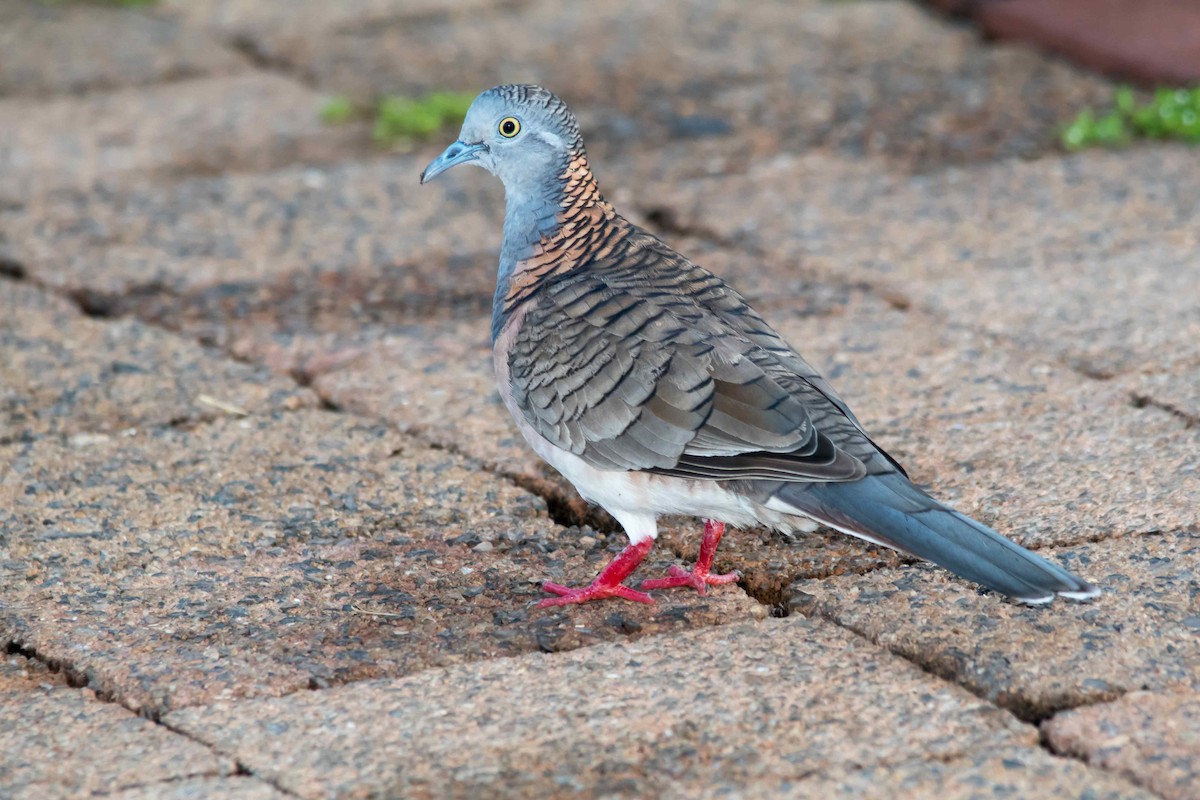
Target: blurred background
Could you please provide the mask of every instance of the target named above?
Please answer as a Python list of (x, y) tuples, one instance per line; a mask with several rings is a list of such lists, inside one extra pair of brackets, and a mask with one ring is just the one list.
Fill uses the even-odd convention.
[[(930, 392), (926, 331), (993, 334), (1117, 391), (1192, 424), (1200, 366), (1195, 263), (1200, 170), (1200, 2), (805, 0), (748, 4), (727, 0), (666, 3), (545, 0), (0, 0), (0, 264), (7, 342), (4, 388), (0, 443), (159, 421), (202, 420), (258, 408), (265, 398), (251, 383), (216, 392), (205, 367), (175, 352), (198, 344), (284, 381), (308, 401), (368, 416), (500, 472), (548, 499), (561, 522), (615, 530), (614, 522), (592, 512), (517, 439), (492, 387), (488, 325), (503, 204), (500, 182), (468, 170), (419, 187), (422, 167), (452, 139), (474, 94), (500, 82), (540, 82), (562, 96), (578, 114), (602, 190), (626, 214), (732, 282), (822, 366), (901, 455), (929, 450), (912, 431), (938, 428)], [(855, 313), (874, 324), (903, 324), (916, 339), (905, 374), (867, 345), (864, 327), (821, 320)], [(942, 480), (994, 498), (1013, 468), (996, 463), (993, 486), (948, 464), (932, 470)], [(123, 322), (98, 328), (115, 343), (99, 348), (53, 307), (64, 300), (86, 317)], [(982, 363), (983, 378), (947, 372), (947, 383), (992, 380), (1023, 397)], [(980, 347), (943, 340), (942, 351), (971, 362)], [(146, 349), (165, 330), (174, 344)], [(778, 587), (759, 593), (778, 605)], [(128, 358), (108, 357), (119, 341)]]
[[(886, 796), (950, 796), (938, 777), (963, 768), (962, 795), (1060, 796), (1137, 797), (1096, 769), (1041, 753), (1028, 770), (998, 750), (994, 731), (1093, 762), (1116, 758), (1163, 798), (1195, 798), (1200, 549), (1200, 290), (1200, 0), (695, 0), (0, 0), (0, 645), (18, 685), (0, 673), (0, 719), (11, 708), (0, 753), (34, 797), (60, 796), (65, 763), (90, 793), (203, 772), (162, 747), (120, 748), (75, 703), (187, 725), (218, 701), (249, 722), (193, 734), (260, 773), (303, 796), (403, 796), (403, 780), (473, 787), (462, 795), (558, 796), (568, 786), (631, 787), (636, 796), (721, 794), (717, 772), (746, 797), (780, 794), (736, 788), (748, 774), (800, 779), (825, 768), (849, 769)], [(620, 211), (732, 283), (832, 381), (877, 440), (940, 498), (1106, 587), (1096, 603), (1026, 610), (898, 555), (826, 530), (790, 542), (764, 529), (729, 531), (714, 566), (744, 579), (710, 593), (663, 592), (656, 605), (599, 602), (557, 613), (537, 610), (541, 581), (586, 582), (626, 544), (624, 534), (530, 452), (496, 395), (488, 328), (504, 205), (498, 180), (465, 168), (420, 187), (420, 170), (456, 136), (460, 117), (479, 90), (509, 81), (541, 82), (578, 113), (601, 189)], [(577, 678), (553, 652), (717, 625), (719, 637), (679, 636), (662, 647), (656, 707), (627, 692), (642, 680)], [(501, 656), (493, 669), (537, 694), (545, 675), (586, 692), (590, 705), (545, 707), (418, 673), (443, 666), (462, 674)], [(695, 559), (700, 535), (695, 520), (667, 520), (640, 578)], [(339, 703), (360, 697), (359, 736), (348, 734), (338, 705), (307, 735), (274, 723), (291, 703)], [(415, 679), (411, 709), (394, 717), (369, 683), (321, 691), (369, 678)], [(508, 707), (487, 727), (425, 710), (461, 709), (464, 694)], [(1086, 704), (1102, 716), (1060, 733), (1032, 725)], [(1151, 689), (1144, 716), (1103, 707), (1131, 689)], [(883, 772), (914, 759), (930, 790)], [(728, 624), (787, 615), (771, 637)], [(745, 716), (716, 726), (705, 692)], [(743, 651), (784, 669), (730, 668)], [(622, 730), (576, 726), (584, 707)], [(63, 757), (66, 742), (96, 745), (90, 757)], [(945, 747), (984, 761), (954, 768)], [(256, 730), (265, 747), (223, 737)], [(147, 774), (147, 750), (170, 766)], [(488, 758), (522, 768), (486, 773)], [(1162, 693), (1185, 684), (1190, 702)]]
[[(530, 81), (548, 84), (578, 110), (597, 154), (620, 148), (624, 160), (685, 138), (697, 171), (734, 168), (748, 158), (821, 146), (886, 157), (915, 171), (1010, 156), (1033, 157), (1059, 146), (1062, 127), (1087, 108), (1102, 114), (1113, 102), (1113, 85), (1074, 64), (1147, 85), (1177, 86), (1200, 80), (1200, 4), (1191, 1), (941, 0), (924, 6), (902, 0), (809, 0), (744, 4), (722, 0), (676, 3), (450, 0), (94, 0), (3, 0), (0, 4), (0, 197), (10, 204), (35, 191), (117, 177), (265, 169), (296, 161), (321, 162), (370, 154), (373, 123), (384, 100), (416, 101), (432, 92), (474, 93), (500, 82)], [(429, 135), (428, 120), (396, 119), (376, 131), (379, 145), (401, 145), (410, 128)]]
[[(281, 328), (313, 327), (332, 280), (361, 307), (407, 311), (436, 304), (486, 310), (501, 192), (492, 182), (462, 178), (417, 194), (415, 179), (423, 163), (449, 141), (468, 102), (479, 91), (500, 82), (542, 82), (565, 98), (579, 115), (603, 188), (634, 217), (665, 232), (681, 229), (680, 211), (661, 202), (664, 188), (693, 177), (741, 174), (776, 157), (820, 152), (870, 160), (891, 173), (916, 174), (1155, 138), (1200, 140), (1200, 91), (1187, 91), (1200, 74), (1200, 5), (1190, 2), (907, 2), (903, 0), (811, 0), (746, 4), (724, 0), (676, 3), (450, 0), (94, 0), (0, 0), (0, 260), (9, 272), (35, 271), (43, 284), (69, 293), (92, 314), (139, 316), (226, 347), (236, 342), (238, 320), (281, 303), (304, 318), (263, 322)], [(180, 179), (265, 173), (292, 165), (319, 167), (260, 181), (189, 183)], [(461, 217), (444, 225), (446, 195)], [(433, 259), (444, 269), (413, 268)]]

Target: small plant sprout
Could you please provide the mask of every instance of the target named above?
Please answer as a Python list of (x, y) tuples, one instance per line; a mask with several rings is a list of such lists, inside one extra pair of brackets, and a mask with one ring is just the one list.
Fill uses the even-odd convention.
[(1132, 88), (1123, 86), (1116, 91), (1114, 107), (1102, 116), (1089, 109), (1084, 111), (1063, 131), (1062, 140), (1065, 148), (1072, 151), (1094, 146), (1123, 146), (1138, 138), (1200, 143), (1200, 88), (1159, 88), (1147, 103), (1139, 103)]
[(472, 95), (449, 92), (434, 92), (417, 99), (398, 97), (385, 98), (379, 105), (372, 136), (376, 142), (386, 145), (403, 144), (428, 137), (444, 127), (461, 123), (473, 99)]
[(320, 117), (323, 122), (332, 125), (343, 124), (354, 117), (357, 110), (352, 100), (345, 96), (334, 96), (325, 102), (320, 111)]

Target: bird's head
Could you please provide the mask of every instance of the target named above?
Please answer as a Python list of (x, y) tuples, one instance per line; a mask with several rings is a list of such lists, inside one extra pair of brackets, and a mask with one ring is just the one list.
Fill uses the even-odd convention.
[(458, 164), (475, 164), (500, 177), (509, 193), (525, 188), (536, 189), (558, 178), (571, 159), (583, 156), (584, 150), (579, 128), (574, 116), (559, 97), (539, 86), (512, 84), (498, 86), (482, 93), (474, 100), (465, 117), (458, 139), (427, 166), (420, 179), (423, 184)]

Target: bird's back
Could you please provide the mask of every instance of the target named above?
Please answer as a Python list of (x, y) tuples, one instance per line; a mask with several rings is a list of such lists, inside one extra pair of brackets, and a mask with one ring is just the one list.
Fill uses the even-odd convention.
[[(899, 466), (872, 443), (844, 402), (823, 379), (737, 292), (715, 275), (681, 255), (657, 237), (611, 212), (594, 218), (586, 235), (544, 242), (531, 265), (518, 265), (504, 302), (495, 309), (501, 321), (520, 309), (524, 331), (509, 357), (516, 375), (526, 375), (536, 396), (520, 393), (527, 405), (567, 401), (562, 415), (550, 414), (557, 428), (550, 438), (575, 450), (618, 433), (637, 416), (639, 402), (653, 401), (653, 390), (666, 371), (695, 372), (693, 385), (715, 375), (724, 387), (743, 383), (789, 399), (773, 409), (750, 398), (730, 398), (727, 408), (739, 399), (749, 402), (750, 425), (760, 425), (773, 435), (758, 440), (771, 454), (787, 453), (787, 443), (812, 444), (806, 426), (817, 431), (853, 461), (862, 463), (856, 474), (898, 470)], [(568, 431), (572, 415), (603, 402), (629, 372), (647, 396), (630, 398), (627, 380), (624, 399), (633, 401), (601, 429)], [(697, 414), (692, 420), (676, 420), (686, 440), (674, 457), (696, 449), (708, 456), (742, 456), (755, 450), (753, 436), (719, 454), (706, 451), (706, 419)], [(682, 465), (661, 460), (637, 466), (669, 471)], [(572, 398), (547, 396), (573, 389)], [(606, 466), (629, 468), (618, 459)], [(794, 413), (771, 413), (790, 406)]]

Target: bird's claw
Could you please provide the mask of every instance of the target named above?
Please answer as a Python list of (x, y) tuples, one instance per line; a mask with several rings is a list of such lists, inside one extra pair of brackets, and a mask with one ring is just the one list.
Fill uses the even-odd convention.
[(538, 605), (539, 608), (575, 604), (612, 597), (633, 601), (651, 604), (655, 602), (651, 596), (621, 584), (602, 584), (597, 581), (586, 587), (573, 588), (550, 582), (543, 582), (542, 589), (560, 596), (541, 600)]
[(640, 588), (646, 590), (650, 590), (690, 586), (696, 589), (700, 595), (707, 595), (707, 585), (718, 585), (736, 582), (740, 579), (741, 575), (738, 571), (724, 574), (712, 574), (706, 569), (697, 564), (692, 571), (688, 571), (676, 565), (672, 565), (668, 571), (669, 577), (642, 581)]

